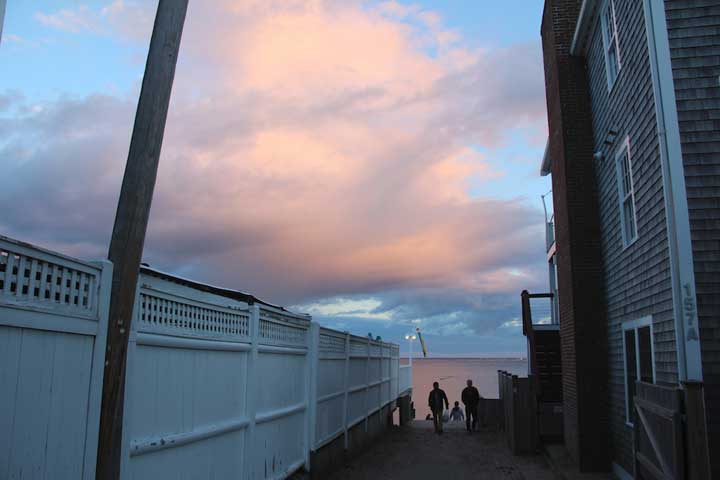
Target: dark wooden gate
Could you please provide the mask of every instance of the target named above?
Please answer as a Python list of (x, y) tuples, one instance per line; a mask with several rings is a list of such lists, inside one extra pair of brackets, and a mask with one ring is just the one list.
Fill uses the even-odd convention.
[(674, 387), (668, 387), (638, 382), (634, 404), (634, 428), (635, 478), (642, 479), (654, 479), (681, 480), (685, 478), (685, 461), (681, 389)]

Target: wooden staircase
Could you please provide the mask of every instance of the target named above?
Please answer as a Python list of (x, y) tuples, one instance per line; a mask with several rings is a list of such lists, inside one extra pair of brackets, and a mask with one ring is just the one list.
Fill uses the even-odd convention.
[(541, 439), (545, 442), (562, 441), (563, 432), (562, 415), (562, 376), (561, 347), (559, 325), (550, 323), (533, 323), (531, 303), (531, 299), (543, 298), (552, 299), (553, 294), (549, 293), (533, 294), (523, 291), (521, 295), (522, 303), (523, 333), (528, 338), (529, 374), (534, 380), (535, 391), (537, 403), (538, 429)]

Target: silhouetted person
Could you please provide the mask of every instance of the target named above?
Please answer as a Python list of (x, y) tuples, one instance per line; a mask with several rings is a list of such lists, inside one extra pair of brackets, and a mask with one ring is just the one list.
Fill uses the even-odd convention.
[(466, 427), (469, 433), (477, 428), (478, 418), (478, 406), (481, 398), (477, 388), (473, 387), (472, 380), (467, 379), (467, 387), (462, 391), (461, 398), (466, 410)]
[(450, 421), (462, 421), (466, 419), (462, 410), (459, 406), (459, 402), (455, 400), (453, 409), (451, 410), (450, 417)]
[(441, 435), (443, 430), (442, 424), (443, 405), (444, 403), (445, 408), (449, 409), (449, 401), (444, 391), (439, 388), (439, 382), (433, 382), (433, 388), (430, 392), (428, 399), (428, 406), (430, 407), (433, 417), (435, 432)]

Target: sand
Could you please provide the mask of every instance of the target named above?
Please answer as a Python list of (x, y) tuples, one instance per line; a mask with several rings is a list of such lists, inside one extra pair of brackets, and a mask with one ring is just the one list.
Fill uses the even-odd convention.
[(394, 427), (366, 452), (354, 459), (328, 478), (335, 480), (432, 480), (499, 479), (527, 479), (548, 480), (558, 478), (541, 455), (515, 457), (511, 455), (501, 433), (489, 431), (476, 432), (471, 435), (466, 432), (463, 425), (455, 424), (446, 425), (444, 435), (438, 435), (433, 432), (432, 422), (418, 420), (406, 427)]

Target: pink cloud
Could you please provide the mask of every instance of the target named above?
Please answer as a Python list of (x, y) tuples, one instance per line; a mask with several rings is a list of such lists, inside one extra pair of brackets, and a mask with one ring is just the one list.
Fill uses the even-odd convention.
[[(455, 284), (472, 296), (518, 291), (534, 281), (534, 256), (542, 250), (541, 215), (520, 202), (473, 198), (467, 193), (472, 181), (500, 176), (471, 145), (496, 145), (505, 129), (521, 126), (538, 131), (545, 129), (541, 71), (534, 59), (536, 46), (520, 45), (500, 51), (472, 51), (453, 46), (456, 39), (445, 33), (440, 17), (392, 2), (373, 8), (359, 2), (294, 1), (191, 3), (166, 133), (147, 246), (147, 260), (166, 269), (182, 270), (213, 282), (252, 291), (279, 302), (295, 302), (326, 296), (388, 288), (444, 288)], [(0, 149), (3, 157), (25, 148), (31, 161), (10, 161), (10, 169), (20, 173), (18, 187), (32, 193), (40, 178), (55, 170), (56, 176), (43, 180), (45, 201), (90, 213), (75, 218), (76, 235), (57, 235), (63, 224), (54, 222), (44, 233), (21, 219), (9, 219), (4, 228), (33, 230), (33, 234), (73, 249), (92, 238), (102, 252), (110, 228), (133, 111), (133, 100), (90, 97), (75, 102), (57, 101), (27, 118), (10, 120), (14, 140)], [(419, 44), (416, 28), (400, 17), (421, 14), (431, 30)], [(128, 5), (118, 2), (100, 14), (118, 19)], [(441, 47), (438, 57), (427, 54), (425, 40)], [(76, 178), (83, 180), (81, 192), (68, 193)], [(44, 219), (44, 203), (28, 210)], [(44, 135), (42, 144), (32, 143), (33, 135)], [(119, 23), (116, 32), (131, 31)]]

